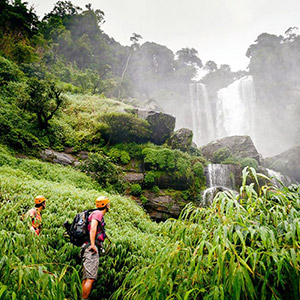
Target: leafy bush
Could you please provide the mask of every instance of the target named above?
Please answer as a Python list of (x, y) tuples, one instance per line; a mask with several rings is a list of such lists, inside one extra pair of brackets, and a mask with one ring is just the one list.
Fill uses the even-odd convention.
[(18, 81), (25, 77), (24, 76), (23, 72), (18, 68), (16, 64), (15, 64), (9, 60), (1, 56), (0, 57), (0, 86), (6, 84), (11, 81)]
[(230, 150), (226, 147), (222, 147), (224, 148), (221, 148), (213, 153), (213, 162), (216, 163), (221, 163), (232, 156), (232, 154)]
[(129, 155), (126, 151), (120, 150), (116, 148), (111, 148), (108, 152), (108, 156), (111, 158), (113, 162), (120, 162), (125, 165), (126, 164), (128, 164), (130, 160), (130, 156)]
[(149, 125), (147, 121), (140, 119), (134, 115), (130, 114), (118, 113), (109, 113), (102, 116), (101, 120), (109, 126), (109, 136), (108, 143), (133, 142), (144, 142), (148, 140), (150, 135)]
[(144, 182), (146, 185), (147, 186), (152, 186), (155, 182), (156, 177), (157, 179), (157, 174), (153, 171), (151, 171), (147, 173), (144, 178)]
[(202, 164), (200, 162), (196, 162), (193, 166), (193, 168), (192, 166), (193, 171), (197, 177), (202, 178), (204, 175), (204, 168)]
[(160, 192), (160, 190), (158, 186), (153, 186), (152, 190), (157, 196)]
[(131, 191), (130, 191), (133, 196), (140, 196), (142, 192), (142, 189), (140, 185), (138, 184), (132, 184), (130, 188)]
[(141, 195), (140, 199), (141, 199), (142, 204), (145, 205), (147, 204), (148, 200), (144, 195)]
[(251, 167), (255, 169), (256, 170), (258, 170), (258, 163), (254, 158), (250, 158), (249, 157), (242, 159), (240, 162), (242, 168), (244, 168), (248, 166), (249, 167)]
[(80, 167), (81, 169), (97, 181), (100, 185), (100, 186), (104, 188), (114, 184), (120, 183), (119, 172), (120, 174), (120, 172), (115, 165), (111, 163), (109, 159), (102, 155), (98, 153), (93, 153), (95, 154), (90, 154), (88, 158)]

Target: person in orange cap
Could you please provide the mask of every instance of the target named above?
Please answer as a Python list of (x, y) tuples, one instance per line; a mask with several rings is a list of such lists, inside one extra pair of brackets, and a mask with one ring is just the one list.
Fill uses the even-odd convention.
[(104, 196), (100, 196), (95, 200), (95, 204), (97, 209), (90, 214), (88, 218), (88, 222), (89, 242), (84, 243), (81, 248), (81, 256), (83, 264), (83, 270), (82, 293), (82, 299), (88, 299), (92, 288), (93, 283), (97, 280), (97, 276), (99, 265), (99, 253), (104, 251), (102, 244), (105, 238), (105, 229), (104, 216), (109, 210), (110, 205), (110, 201), (108, 197)]
[(39, 235), (41, 231), (42, 225), (42, 218), (41, 213), (46, 207), (46, 200), (47, 200), (43, 195), (39, 195), (37, 196), (36, 196), (34, 201), (35, 203), (35, 207), (31, 209), (26, 213), (25, 218), (26, 218), (30, 219), (29, 224), (30, 230), (34, 232), (37, 235)]

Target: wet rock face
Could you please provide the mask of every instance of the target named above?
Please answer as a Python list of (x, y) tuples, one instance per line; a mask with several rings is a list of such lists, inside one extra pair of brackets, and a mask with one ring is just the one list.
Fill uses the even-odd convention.
[(124, 176), (124, 179), (129, 182), (132, 183), (139, 183), (139, 184), (143, 182), (144, 178), (144, 174), (142, 173), (130, 172), (126, 172)]
[(78, 160), (74, 158), (71, 154), (69, 154), (62, 152), (58, 152), (50, 149), (46, 149), (41, 151), (41, 158), (44, 160), (52, 162), (57, 163), (64, 165), (74, 165), (78, 164)]
[(178, 130), (171, 136), (171, 137), (168, 142), (168, 145), (170, 145), (172, 149), (178, 149), (184, 152), (188, 152), (190, 149), (192, 145), (192, 142), (193, 134), (192, 130), (186, 128), (182, 128)]
[(176, 118), (168, 114), (160, 112), (137, 109), (136, 112), (137, 116), (147, 121), (150, 125), (150, 129), (151, 133), (150, 138), (151, 142), (152, 142), (159, 145), (163, 144), (166, 140), (170, 138), (174, 131)]
[(150, 217), (157, 221), (163, 221), (167, 219), (168, 218), (173, 217), (178, 218), (183, 207), (179, 204), (177, 200), (173, 199), (170, 195), (157, 195), (154, 193), (150, 192), (146, 192), (144, 195), (148, 200), (146, 204), (145, 203), (145, 208), (148, 213)]
[(249, 157), (255, 159), (259, 164), (260, 160), (260, 156), (252, 140), (249, 136), (232, 136), (230, 137), (226, 137), (212, 142), (200, 148), (203, 155), (207, 160), (213, 161), (213, 157), (214, 153), (222, 148), (228, 148), (233, 155), (239, 158), (244, 158)]
[(271, 169), (282, 173), (283, 174), (293, 178), (298, 182), (300, 182), (300, 145), (291, 148), (285, 151), (278, 155), (264, 159), (262, 164), (266, 167)]

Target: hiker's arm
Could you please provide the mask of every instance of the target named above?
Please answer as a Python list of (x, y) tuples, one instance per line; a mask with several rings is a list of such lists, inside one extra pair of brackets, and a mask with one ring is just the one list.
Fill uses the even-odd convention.
[(90, 250), (93, 250), (94, 252), (98, 252), (98, 250), (96, 246), (95, 245), (95, 241), (97, 229), (98, 221), (96, 219), (92, 219), (91, 223), (90, 234), (90, 244), (91, 242)]

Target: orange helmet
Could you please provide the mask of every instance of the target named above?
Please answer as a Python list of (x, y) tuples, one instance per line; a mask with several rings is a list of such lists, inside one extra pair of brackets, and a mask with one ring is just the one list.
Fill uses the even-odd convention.
[(35, 197), (35, 204), (40, 204), (44, 202), (45, 200), (46, 202), (46, 198), (42, 195), (39, 195)]
[(97, 208), (104, 208), (109, 202), (110, 204), (110, 201), (108, 197), (106, 196), (98, 196), (100, 197), (96, 198), (95, 203)]

